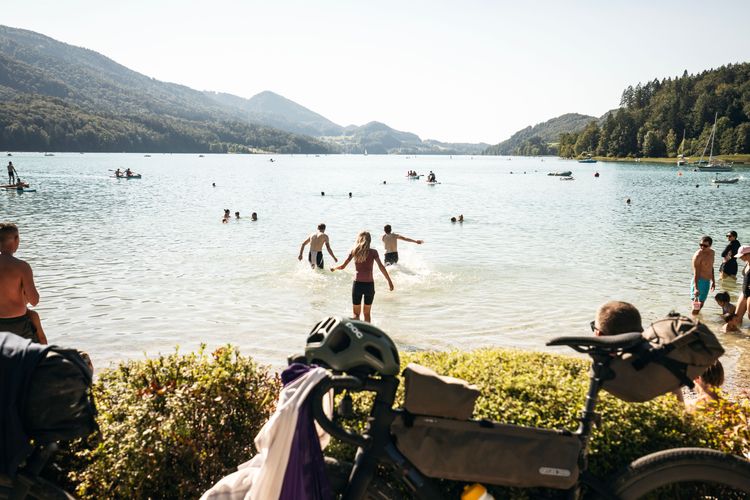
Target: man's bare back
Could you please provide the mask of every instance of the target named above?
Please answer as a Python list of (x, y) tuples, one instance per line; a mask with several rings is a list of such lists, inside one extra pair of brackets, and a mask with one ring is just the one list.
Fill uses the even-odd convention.
[(28, 263), (3, 252), (0, 256), (0, 318), (14, 318), (26, 314), (27, 304), (36, 305), (39, 300), (39, 294), (34, 284), (32, 270)]
[(317, 252), (322, 252), (323, 247), (328, 241), (328, 235), (322, 232), (318, 232), (313, 234), (309, 236), (310, 244), (310, 251)]

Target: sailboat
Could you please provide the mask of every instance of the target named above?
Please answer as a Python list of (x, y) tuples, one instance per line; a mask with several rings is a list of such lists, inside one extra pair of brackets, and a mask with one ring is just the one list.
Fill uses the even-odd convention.
[(677, 166), (681, 166), (686, 164), (686, 161), (684, 157), (684, 152), (685, 134), (685, 130), (683, 130), (683, 137), (679, 147), (678, 146), (677, 162)]
[[(711, 132), (709, 140), (706, 145), (700, 159), (698, 169), (703, 172), (723, 172), (734, 171), (731, 165), (720, 163), (714, 163), (712, 157), (716, 128), (716, 124), (718, 113), (715, 114), (715, 120)], [(702, 161), (706, 150), (708, 147), (708, 142), (710, 142), (710, 153), (708, 163), (707, 165), (702, 165)]]

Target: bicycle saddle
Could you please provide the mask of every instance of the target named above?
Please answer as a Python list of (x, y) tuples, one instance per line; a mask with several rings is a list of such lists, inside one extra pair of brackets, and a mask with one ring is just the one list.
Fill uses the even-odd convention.
[(581, 349), (590, 349), (595, 348), (610, 351), (614, 351), (634, 347), (645, 340), (640, 332), (633, 332), (614, 335), (598, 336), (581, 336), (561, 337), (553, 338), (545, 344), (548, 346), (568, 346)]

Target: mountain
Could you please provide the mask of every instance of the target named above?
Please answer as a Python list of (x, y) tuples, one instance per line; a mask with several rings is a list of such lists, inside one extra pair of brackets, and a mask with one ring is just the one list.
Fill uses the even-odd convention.
[(245, 113), (245, 117), (251, 121), (294, 133), (315, 136), (341, 135), (344, 129), (321, 115), (277, 94), (269, 91), (259, 93), (250, 99), (241, 98), (230, 94), (210, 92), (204, 92), (209, 97), (222, 105), (240, 110)]
[(599, 120), (595, 117), (574, 113), (568, 113), (539, 124), (533, 127), (529, 126), (517, 132), (507, 140), (486, 149), (483, 154), (490, 155), (526, 155), (530, 156), (552, 154), (548, 143), (554, 143), (559, 140), (560, 134), (578, 132), (587, 126), (590, 122)]
[(94, 51), (69, 45), (30, 31), (0, 26), (0, 149), (19, 150), (56, 150), (180, 152), (246, 152), (258, 150), (281, 152), (330, 152), (330, 148), (323, 142), (254, 123), (240, 110), (218, 102), (202, 92), (181, 85), (159, 81), (131, 70)]

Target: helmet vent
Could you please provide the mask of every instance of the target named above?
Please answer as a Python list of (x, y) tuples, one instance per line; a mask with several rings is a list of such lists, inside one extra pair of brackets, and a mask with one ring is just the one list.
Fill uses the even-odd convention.
[(365, 351), (377, 359), (382, 362), (383, 358), (382, 354), (379, 350), (372, 346), (367, 345), (369, 346), (365, 346)]
[(308, 344), (313, 343), (318, 343), (323, 341), (324, 337), (325, 336), (321, 333), (316, 333), (312, 334), (308, 337), (307, 342)]
[(329, 337), (328, 342), (328, 346), (330, 350), (334, 353), (339, 353), (345, 350), (349, 347), (351, 343), (351, 339), (345, 333), (340, 330), (336, 330)]

